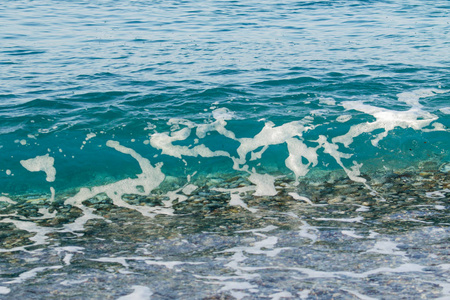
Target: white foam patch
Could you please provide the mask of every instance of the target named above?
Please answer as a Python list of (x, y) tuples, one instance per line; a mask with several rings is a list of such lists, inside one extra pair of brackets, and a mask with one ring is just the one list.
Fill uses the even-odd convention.
[(90, 259), (88, 260), (94, 261), (108, 263), (117, 263), (122, 265), (123, 267), (128, 268), (129, 268), (128, 260), (135, 261), (145, 261), (149, 259), (149, 257), (145, 256), (138, 256), (134, 257), (103, 257), (95, 259)]
[(174, 191), (168, 191), (166, 194), (166, 196), (170, 199), (168, 200), (163, 200), (165, 207), (172, 207), (174, 201), (177, 200), (179, 201), (177, 202), (182, 202), (188, 199), (189, 198), (184, 195), (181, 195), (177, 193), (183, 189), (184, 188), (181, 188)]
[(16, 279), (9, 281), (3, 283), (12, 284), (22, 283), (29, 279), (34, 278), (39, 273), (44, 272), (48, 270), (55, 270), (63, 268), (62, 266), (53, 266), (49, 267), (38, 267), (25, 272), (20, 274)]
[(450, 299), (450, 283), (445, 281), (429, 281), (429, 283), (436, 284), (442, 287), (441, 294), (439, 298), (434, 298), (437, 300), (446, 300)]
[(153, 294), (149, 287), (137, 285), (133, 285), (131, 288), (135, 290), (130, 294), (117, 298), (117, 300), (149, 300)]
[(229, 204), (232, 206), (239, 206), (250, 211), (254, 213), (258, 211), (258, 209), (254, 208), (250, 208), (242, 199), (240, 195), (249, 191), (251, 191), (255, 190), (255, 186), (246, 186), (248, 187), (243, 187), (231, 189), (217, 188), (213, 188), (210, 190), (221, 192), (225, 192), (230, 194), (230, 199), (231, 197)]
[(51, 198), (49, 199), (51, 203), (52, 202), (55, 200), (55, 189), (52, 187), (50, 187), (51, 194)]
[(380, 240), (375, 243), (374, 247), (366, 251), (366, 252), (371, 253), (369, 252), (390, 255), (396, 255), (401, 256), (407, 259), (406, 254), (407, 253), (398, 249), (397, 244), (389, 240)]
[(173, 214), (173, 209), (170, 207), (147, 207), (128, 204), (121, 198), (125, 194), (149, 195), (154, 188), (158, 187), (165, 177), (161, 170), (162, 163), (153, 168), (148, 160), (140, 155), (132, 149), (122, 146), (118, 142), (109, 140), (106, 145), (122, 153), (130, 155), (139, 163), (142, 173), (137, 175), (137, 178), (128, 178), (109, 184), (101, 186), (97, 186), (90, 189), (86, 188), (82, 188), (77, 194), (65, 201), (66, 204), (74, 205), (83, 210), (83, 216), (77, 219), (74, 223), (65, 225), (65, 231), (76, 231), (83, 230), (85, 224), (88, 220), (101, 217), (94, 214), (92, 209), (82, 206), (82, 202), (99, 194), (104, 193), (111, 199), (115, 205), (135, 210), (146, 216), (153, 217), (157, 214)]
[(285, 291), (281, 291), (283, 292), (280, 292), (269, 295), (269, 298), (270, 296), (272, 300), (280, 300), (284, 298), (284, 299), (288, 298), (292, 298), (295, 296), (291, 294), (292, 293)]
[(0, 202), (4, 202), (12, 204), (14, 204), (16, 203), (9, 198), (5, 196), (0, 196)]
[(274, 230), (278, 228), (278, 227), (273, 225), (269, 225), (263, 228), (255, 229), (244, 230), (236, 231), (234, 232), (238, 233), (245, 233), (249, 232), (254, 233), (265, 232), (269, 232)]
[(312, 226), (305, 221), (301, 221), (303, 225), (300, 227), (299, 236), (302, 237), (306, 238), (311, 240), (313, 245), (318, 239), (318, 235), (319, 231), (316, 227)]
[(440, 111), (445, 114), (450, 114), (450, 107), (444, 107), (446, 108), (442, 108), (438, 111)]
[(157, 126), (151, 123), (152, 122), (147, 122), (147, 125), (144, 129), (144, 131), (151, 130), (155, 129), (156, 127)]
[(368, 297), (370, 296), (364, 295), (356, 291), (349, 289), (342, 288), (340, 289), (351, 294), (357, 297), (362, 300), (378, 300), (378, 298)]
[(332, 106), (336, 105), (336, 103), (335, 99), (334, 99), (330, 97), (320, 97), (319, 100), (320, 103)]
[(369, 276), (377, 274), (388, 273), (400, 273), (419, 272), (423, 272), (423, 271), (426, 267), (421, 265), (415, 264), (404, 264), (397, 267), (395, 268), (383, 267), (368, 271), (363, 273), (341, 272), (337, 272), (335, 273), (345, 275), (347, 276), (357, 278), (366, 278)]
[(189, 195), (199, 187), (193, 184), (189, 184), (183, 188), (182, 191), (185, 195)]
[(334, 144), (328, 142), (326, 136), (320, 135), (317, 141), (321, 146), (324, 150), (324, 153), (331, 155), (342, 168), (350, 179), (356, 182), (365, 183), (366, 179), (359, 177), (360, 173), (360, 168), (363, 164), (357, 164), (355, 161), (353, 166), (349, 169), (345, 167), (342, 161), (343, 158), (349, 159), (353, 154), (348, 154), (342, 153), (338, 151), (338, 145)]
[(305, 300), (307, 299), (311, 291), (307, 289), (303, 290), (302, 290), (299, 295), (300, 299)]
[(442, 198), (446, 198), (446, 193), (450, 193), (450, 189), (444, 189), (442, 190), (430, 192), (426, 192), (426, 197), (431, 198), (439, 199)]
[(245, 297), (250, 296), (250, 294), (238, 291), (232, 290), (230, 290), (230, 292), (231, 296), (238, 300), (244, 299)]
[(372, 139), (371, 143), (376, 147), (380, 141), (388, 135), (388, 132), (393, 130), (397, 127), (404, 128), (411, 128), (417, 130), (421, 130), (428, 126), (434, 121), (438, 119), (438, 117), (424, 110), (419, 101), (422, 98), (430, 97), (440, 93), (446, 93), (447, 91), (431, 89), (424, 89), (415, 91), (402, 93), (398, 95), (398, 100), (412, 106), (408, 111), (398, 111), (377, 107), (371, 105), (365, 104), (361, 101), (349, 101), (341, 103), (346, 110), (356, 110), (373, 116), (376, 120), (373, 122), (367, 122), (363, 124), (357, 124), (352, 126), (347, 134), (333, 138), (333, 143), (341, 143), (347, 147), (352, 143), (354, 138), (364, 133), (370, 133), (378, 129), (384, 129), (384, 131), (378, 134)]
[(217, 120), (230, 120), (234, 118), (234, 113), (229, 110), (230, 109), (224, 108), (217, 108), (219, 109), (215, 109), (212, 113), (213, 117)]
[(352, 223), (360, 223), (364, 218), (360, 216), (353, 218), (317, 218), (313, 217), (313, 219), (321, 221), (333, 221), (337, 222)]
[[(237, 270), (238, 275), (230, 276), (206, 276), (194, 275), (194, 278), (214, 280), (208, 283), (222, 285), (223, 287), (220, 291), (228, 291), (237, 299), (241, 299), (247, 296), (251, 296), (249, 294), (241, 291), (245, 290), (249, 292), (257, 292), (257, 286), (253, 285), (245, 280), (251, 280), (261, 276), (257, 274), (253, 274), (243, 273)], [(234, 254), (233, 257), (236, 257), (237, 253)]]
[(180, 118), (171, 118), (167, 123), (167, 125), (171, 125), (171, 130), (174, 131), (178, 130), (180, 127), (180, 125), (186, 126), (189, 128), (193, 128), (195, 127), (195, 123), (189, 120)]
[(293, 121), (295, 122), (290, 122), (277, 127), (271, 122), (267, 122), (262, 130), (252, 138), (241, 138), (237, 140), (241, 143), (237, 150), (239, 157), (240, 158), (236, 161), (240, 164), (244, 164), (246, 162), (246, 158), (247, 154), (261, 147), (264, 147), (270, 145), (275, 145), (285, 143), (289, 139), (293, 137), (301, 137), (304, 131), (305, 131), (311, 128), (305, 126), (299, 121)]
[(198, 138), (203, 138), (209, 133), (207, 132), (216, 131), (220, 134), (231, 139), (237, 140), (236, 139), (235, 134), (225, 128), (227, 124), (224, 118), (220, 118), (215, 121), (209, 124), (200, 124), (196, 129), (196, 134)]
[(248, 293), (240, 292), (236, 292), (236, 290), (245, 290), (254, 289), (258, 287), (248, 282), (236, 281), (229, 281), (227, 282), (219, 282), (219, 284), (224, 285), (220, 290), (221, 291), (229, 291), (232, 295), (232, 296), (238, 300), (250, 295)]
[(370, 232), (369, 230), (370, 233), (368, 237), (366, 237), (372, 239), (379, 235), (380, 234), (376, 232), (371, 230)]
[(150, 139), (150, 143), (153, 148), (162, 150), (162, 154), (163, 154), (179, 158), (181, 159), (183, 155), (184, 156), (199, 157), (197, 156), (206, 157), (210, 157), (221, 156), (230, 157), (229, 153), (222, 151), (213, 151), (208, 148), (204, 145), (199, 145), (191, 148), (187, 146), (173, 145), (173, 142), (185, 140), (190, 136), (191, 130), (190, 128), (184, 128), (180, 130), (175, 132), (170, 135), (166, 133), (155, 133), (151, 135)]
[(58, 247), (54, 249), (58, 254), (63, 253), (65, 254), (63, 261), (65, 264), (66, 265), (70, 265), (71, 263), (71, 261), (75, 253), (85, 253), (82, 251), (86, 248), (83, 247), (73, 246), (67, 246), (63, 247)]
[[(317, 148), (310, 148), (305, 145), (301, 140), (295, 138), (291, 138), (286, 141), (288, 147), (289, 155), (285, 162), (287, 168), (294, 172), (297, 181), (299, 177), (305, 176), (309, 172), (309, 168), (317, 165), (318, 161)], [(306, 159), (309, 162), (305, 164), (302, 162), (302, 158)]]
[(145, 260), (145, 263), (148, 265), (154, 265), (161, 266), (165, 267), (169, 269), (173, 269), (175, 267), (179, 265), (189, 264), (190, 265), (196, 265), (205, 264), (202, 262), (192, 262), (174, 261), (159, 261), (149, 260)]
[(251, 156), (250, 161), (254, 161), (260, 159), (261, 159), (263, 153), (268, 149), (268, 145), (265, 146), (259, 151), (254, 152), (253, 150), (250, 154), (251, 154)]
[(79, 280), (64, 280), (59, 283), (60, 285), (67, 286), (78, 285), (86, 282), (90, 279), (83, 279)]
[(449, 131), (443, 124), (438, 122), (435, 122), (431, 124), (431, 128), (432, 127), (434, 128), (428, 129), (425, 128), (421, 130), (424, 132), (428, 132), (439, 131)]
[(253, 172), (248, 178), (249, 181), (256, 185), (256, 191), (253, 196), (273, 196), (277, 194), (277, 192), (274, 185), (275, 179), (276, 178), (268, 174), (257, 174), (253, 168)]
[(358, 235), (356, 234), (354, 230), (344, 230), (340, 232), (343, 232), (341, 233), (350, 237), (359, 239), (364, 238), (364, 236)]
[(327, 109), (318, 109), (310, 111), (310, 115), (313, 116), (322, 116), (328, 113), (330, 111)]
[[(242, 254), (244, 252), (251, 254), (260, 254), (265, 255), (269, 257), (274, 257), (283, 251), (291, 248), (286, 247), (280, 248), (274, 248), (278, 241), (278, 237), (273, 236), (269, 236), (263, 240), (255, 242), (253, 246), (244, 246), (236, 247), (221, 251), (224, 253), (229, 252), (233, 252)], [(238, 262), (243, 261), (239, 259), (234, 262)]]
[(422, 106), (419, 101), (420, 99), (434, 96), (437, 94), (441, 93), (445, 93), (449, 92), (447, 90), (427, 89), (418, 89), (418, 90), (410, 92), (404, 92), (397, 95), (399, 101), (406, 103), (411, 106), (414, 107), (422, 107)]
[(370, 208), (368, 206), (362, 205), (356, 205), (360, 207), (357, 209), (356, 208), (356, 212), (365, 212), (370, 211)]
[(288, 193), (292, 198), (296, 200), (303, 201), (311, 205), (314, 205), (314, 203), (308, 198), (307, 197), (298, 195), (299, 194), (295, 192), (291, 192), (289, 193)]
[(87, 133), (85, 140), (88, 141), (93, 138), (97, 136), (96, 135), (95, 133), (89, 133), (88, 135)]
[(440, 167), (440, 171), (444, 173), (450, 172), (450, 163), (446, 163), (444, 164)]
[[(25, 246), (26, 247), (47, 244), (47, 238), (48, 240), (47, 234), (55, 231), (55, 229), (54, 228), (44, 227), (39, 226), (32, 222), (10, 219), (11, 218), (6, 218), (0, 221), (2, 223), (10, 223), (14, 224), (14, 226), (21, 230), (23, 230), (27, 231), (31, 233), (36, 233), (34, 236), (29, 238), (30, 240), (34, 242), (34, 244)], [(17, 249), (23, 250), (23, 246)], [(13, 249), (9, 249), (10, 251)], [(0, 250), (1, 252), (3, 249)]]
[(198, 275), (194, 274), (193, 276), (196, 278), (203, 279), (207, 279), (221, 281), (234, 280), (238, 279), (251, 280), (260, 277), (260, 275), (258, 274), (254, 274), (242, 273), (238, 275), (228, 276), (213, 276), (209, 275), (207, 276)]
[(341, 115), (337, 117), (336, 120), (337, 122), (344, 123), (350, 120), (353, 117), (350, 115)]
[(196, 175), (197, 173), (197, 171), (195, 171), (195, 173), (194, 171), (192, 175), (190, 174), (187, 175), (187, 181), (190, 182), (192, 177)]
[(55, 210), (51, 213), (50, 213), (48, 208), (39, 208), (38, 212), (43, 215), (39, 217), (29, 217), (26, 219), (34, 220), (47, 219), (51, 219), (55, 217), (57, 213), (57, 211)]
[(55, 180), (56, 170), (53, 165), (54, 163), (54, 158), (49, 156), (49, 154), (47, 154), (43, 156), (37, 156), (33, 158), (26, 160), (22, 160), (20, 161), (21, 165), (29, 171), (33, 172), (44, 171), (47, 175), (46, 179), (48, 182), (52, 182)]
[(81, 150), (82, 150), (88, 141), (93, 138), (97, 136), (96, 135), (95, 133), (88, 133), (86, 136), (85, 140), (83, 141), (81, 146), (80, 149)]
[(9, 294), (11, 290), (10, 289), (10, 288), (2, 286), (0, 286), (0, 294), (4, 295)]
[(103, 257), (95, 259), (90, 259), (88, 260), (107, 263), (117, 263), (122, 265), (123, 267), (128, 269), (130, 266), (127, 261), (144, 261), (148, 265), (162, 266), (169, 269), (174, 269), (176, 266), (188, 264), (189, 265), (196, 265), (205, 264), (202, 262), (194, 262), (172, 261), (163, 261), (156, 258), (152, 260), (147, 256), (138, 256), (134, 257)]
[[(82, 210), (83, 215), (77, 218), (73, 223), (66, 224), (62, 227), (64, 228), (58, 231), (61, 232), (70, 232), (81, 236), (82, 234), (78, 234), (75, 232), (79, 232), (84, 230), (84, 226), (89, 220), (96, 219), (104, 219), (104, 218), (100, 216), (93, 213), (94, 209), (86, 207), (79, 205), (74, 204), (72, 205), (76, 206)], [(89, 198), (82, 198), (81, 201), (88, 199)], [(76, 195), (80, 196), (79, 193)], [(96, 195), (92, 195), (92, 197), (94, 196)], [(73, 196), (72, 198), (69, 199), (73, 199)]]
[[(378, 274), (405, 273), (419, 272), (423, 272), (428, 267), (417, 264), (407, 263), (394, 268), (387, 267), (383, 267), (375, 269), (360, 273), (355, 272), (343, 271), (335, 271), (331, 272), (317, 271), (312, 269), (297, 267), (282, 267), (284, 268), (276, 267), (241, 267), (241, 270), (248, 271), (252, 271), (276, 269), (289, 270), (296, 271), (305, 274), (307, 278), (335, 278), (346, 277), (362, 279), (363, 278), (367, 278), (370, 276)], [(304, 277), (292, 276), (292, 278), (300, 280), (304, 280)]]
[(239, 266), (239, 264), (247, 259), (247, 257), (243, 254), (244, 248), (242, 247), (240, 248), (233, 248), (229, 250), (231, 251), (222, 251), (225, 252), (234, 252), (233, 256), (231, 257), (231, 261), (224, 266), (240, 271), (242, 267)]
[(238, 192), (236, 193), (231, 193), (230, 196), (231, 198), (229, 202), (229, 205), (234, 206), (238, 206), (248, 210), (254, 213), (258, 211), (258, 209), (253, 208), (249, 208), (247, 204), (242, 200)]
[(240, 282), (233, 281), (230, 281), (226, 282), (220, 282), (225, 286), (220, 290), (223, 291), (242, 290), (254, 289), (258, 287), (255, 285), (253, 285), (248, 282), (244, 282), (240, 281)]

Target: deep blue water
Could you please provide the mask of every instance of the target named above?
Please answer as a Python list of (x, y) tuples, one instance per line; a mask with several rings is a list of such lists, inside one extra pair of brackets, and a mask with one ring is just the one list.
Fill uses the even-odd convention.
[[(148, 195), (155, 190), (167, 193), (192, 184), (196, 187), (209, 184), (211, 178), (245, 177), (254, 185), (254, 197), (276, 195), (273, 181), (280, 176), (292, 181), (292, 186), (311, 180), (326, 182), (334, 172), (360, 185), (370, 193), (378, 193), (373, 178), (407, 171), (417, 174), (424, 171), (447, 173), (450, 169), (450, 3), (446, 1), (293, 1), (131, 1), (77, 1), (3, 1), (0, 5), (0, 195), (21, 203), (27, 194), (41, 194), (46, 204), (54, 201), (82, 207), (81, 202), (103, 192), (120, 197), (126, 194)], [(92, 188), (88, 194), (79, 193), (81, 188)]]

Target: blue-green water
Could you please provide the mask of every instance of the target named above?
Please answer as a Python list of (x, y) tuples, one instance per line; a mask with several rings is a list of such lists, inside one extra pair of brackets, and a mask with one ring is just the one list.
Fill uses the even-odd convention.
[[(275, 212), (261, 202), (287, 201), (282, 213), (319, 220), (330, 213), (319, 209), (300, 214), (288, 201), (332, 202), (335, 197), (367, 208), (371, 198), (376, 211), (412, 188), (395, 185), (390, 189), (379, 185), (396, 176), (416, 188), (425, 180), (429, 186), (403, 197), (414, 200), (417, 207), (436, 206), (440, 214), (425, 230), (442, 230), (448, 238), (448, 173), (450, 165), (450, 5), (448, 1), (256, 1), (43, 1), (6, 1), (0, 5), (0, 198), (3, 204), (2, 223), (11, 224), (3, 229), (2, 248), (11, 249), (24, 261), (31, 261), (20, 254), (30, 250), (81, 253), (88, 250), (60, 250), (65, 238), (52, 236), (57, 233), (79, 235), (101, 216), (114, 224), (114, 218), (85, 203), (96, 197), (106, 197), (110, 206), (127, 209), (150, 219), (167, 218), (175, 224), (184, 222), (177, 218), (180, 203), (196, 203), (199, 197), (207, 200), (219, 191), (225, 194), (225, 206), (242, 209), (257, 219)], [(329, 293), (314, 293), (314, 285), (300, 288), (286, 282), (285, 289), (264, 287), (236, 266), (243, 261), (235, 257), (228, 266), (243, 283), (223, 285), (228, 279), (214, 279), (205, 295), (201, 284), (176, 294), (152, 294), (162, 299), (201, 298), (217, 294), (238, 298), (279, 299), (283, 297), (328, 299), (338, 292), (329, 287), (321, 287)], [(4, 263), (2, 295), (13, 297), (12, 290), (29, 298), (30, 294), (13, 283), (25, 285), (26, 279), (6, 280), (33, 268)], [(38, 234), (27, 243), (7, 244), (11, 227)], [(60, 224), (41, 225), (36, 218), (52, 220), (71, 207), (80, 211)], [(422, 280), (441, 283), (440, 290), (425, 297), (449, 297), (448, 277)], [(314, 196), (313, 189), (332, 184), (355, 186), (355, 191), (334, 189)], [(101, 299), (124, 295), (131, 284), (95, 295)], [(53, 297), (85, 297), (82, 292), (64, 294), (62, 284)], [(384, 254), (398, 254), (404, 261), (412, 259), (393, 245)], [(266, 253), (259, 248), (238, 248), (231, 253)], [(146, 297), (158, 290), (158, 284), (147, 291), (143, 284), (134, 284)], [(152, 198), (161, 197), (157, 205), (149, 200), (134, 203), (130, 197)], [(227, 216), (216, 216), (218, 224), (235, 224)], [(346, 294), (343, 288), (339, 297), (366, 297), (363, 292)], [(345, 270), (335, 270), (322, 278), (340, 277)], [(213, 274), (193, 270), (197, 280)], [(87, 248), (84, 241), (74, 242), (68, 246)], [(127, 223), (127, 217), (119, 214), (115, 221)], [(399, 238), (382, 236), (382, 243)], [(422, 236), (405, 225), (404, 231)], [(367, 295), (387, 297), (381, 291)], [(411, 297), (425, 294), (408, 290)], [(447, 271), (449, 260), (439, 262)], [(292, 219), (285, 224), (292, 231)], [(105, 239), (117, 240), (113, 233)], [(189, 234), (180, 232), (182, 241)], [(398, 212), (379, 212), (392, 216)], [(235, 228), (236, 233), (250, 228)], [(189, 213), (199, 213), (205, 206)], [(112, 249), (106, 256), (115, 257)], [(410, 282), (400, 286), (418, 285)]]

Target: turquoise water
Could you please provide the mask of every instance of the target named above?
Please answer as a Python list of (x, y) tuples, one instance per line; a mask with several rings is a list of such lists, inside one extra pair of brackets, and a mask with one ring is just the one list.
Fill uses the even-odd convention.
[[(402, 192), (411, 191), (404, 200), (415, 198), (414, 207), (438, 207), (433, 224), (417, 230), (406, 226), (399, 231), (422, 236), (423, 231), (443, 230), (448, 237), (448, 172), (450, 168), (450, 6), (448, 1), (133, 1), (44, 1), (8, 1), (0, 5), (0, 187), (3, 211), (1, 217), (5, 225), (2, 247), (27, 262), (27, 251), (65, 251), (72, 255), (88, 251), (84, 240), (77, 241), (100, 216), (111, 222), (132, 222), (132, 216), (104, 214), (101, 208), (89, 204), (94, 198), (116, 208), (128, 209), (141, 217), (183, 224), (181, 204), (194, 205), (199, 197), (209, 202), (219, 192), (225, 195), (222, 206), (243, 209), (248, 215), (237, 217), (245, 219), (281, 218), (267, 202), (286, 201), (281, 212), (297, 216), (306, 223), (290, 220), (283, 224), (254, 223), (256, 229), (271, 225), (288, 230), (310, 224), (317, 232), (328, 226), (309, 222), (309, 214), (319, 221), (331, 212), (321, 210), (319, 203), (333, 205), (335, 197), (364, 206), (373, 199), (376, 214), (393, 217), (398, 211), (382, 211), (383, 203), (394, 203)], [(219, 293), (236, 298), (281, 299), (275, 297), (328, 299), (335, 293), (315, 294), (312, 286), (294, 289), (289, 283), (284, 291), (263, 287), (235, 266), (242, 260), (235, 256), (229, 263), (238, 280), (251, 280), (237, 285), (208, 284), (208, 294), (202, 294), (200, 285), (180, 292), (179, 296), (154, 293), (159, 287), (146, 284), (125, 285), (107, 294), (112, 298), (127, 294), (127, 288), (137, 286), (135, 293), (162, 299), (201, 298)], [(5, 263), (0, 294), (31, 296), (14, 282), (26, 287), (26, 279), (6, 280), (34, 268)], [(413, 259), (386, 241), (409, 236), (378, 237), (390, 247), (378, 253), (399, 255), (403, 259)], [(31, 240), (11, 244), (7, 242), (15, 228), (31, 233)], [(293, 200), (318, 205), (315, 210), (301, 213), (289, 204)], [(266, 253), (266, 258), (275, 257), (254, 246), (251, 251), (243, 246), (233, 254)], [(233, 225), (232, 217), (216, 215), (217, 224)], [(368, 224), (364, 235), (351, 231), (353, 235), (369, 237), (371, 230), (376, 232), (375, 223)], [(426, 297), (447, 297), (448, 283), (439, 291)], [(186, 227), (203, 234), (214, 230), (208, 226), (202, 231), (188, 221)], [(330, 186), (349, 185), (355, 189), (326, 191)], [(342, 298), (363, 297), (363, 291), (346, 294), (344, 288)], [(345, 270), (335, 270), (323, 278), (339, 278)], [(74, 239), (65, 250), (61, 250), (67, 234)], [(55, 294), (55, 297), (84, 297), (80, 294)], [(193, 271), (197, 279), (214, 275)], [(201, 213), (210, 203), (188, 213)], [(105, 300), (105, 294), (98, 290), (94, 296)], [(340, 211), (351, 220), (357, 215), (347, 216), (347, 206)], [(178, 232), (182, 241), (192, 233)], [(118, 249), (104, 255), (117, 258)], [(55, 219), (64, 215), (67, 219), (60, 224)], [(102, 238), (117, 240), (111, 228), (111, 235)], [(404, 178), (397, 183), (390, 183), (391, 178)], [(143, 233), (149, 225), (144, 225), (136, 230)], [(235, 227), (236, 233), (250, 229)], [(245, 231), (260, 237), (259, 231)], [(42, 267), (55, 266), (50, 262), (45, 262)], [(388, 189), (379, 183), (394, 184)], [(439, 262), (448, 269), (448, 260)], [(48, 220), (46, 226), (35, 220)], [(410, 291), (411, 298), (421, 294)], [(76, 213), (65, 215), (73, 207)], [(93, 274), (103, 269), (94, 267)], [(295, 243), (287, 247), (299, 249)]]
[[(185, 165), (144, 142), (155, 133), (169, 132), (171, 118), (193, 122), (191, 135), (179, 143), (193, 148), (196, 126), (214, 121), (213, 110), (228, 109), (230, 116), (226, 126), (238, 138), (253, 138), (269, 121), (278, 126), (291, 122), (306, 122), (315, 128), (302, 133), (299, 138), (313, 146), (319, 135), (325, 135), (330, 143), (333, 137), (345, 134), (351, 126), (375, 121), (373, 114), (352, 109), (352, 102), (362, 102), (378, 109), (387, 108), (395, 115), (412, 107), (398, 100), (398, 94), (428, 90), (435, 94), (420, 99), (421, 112), (402, 128), (392, 118), (388, 119), (394, 127), (376, 148), (368, 142), (388, 124), (358, 135), (349, 148), (340, 146), (339, 151), (349, 154), (365, 168), (383, 168), (383, 159), (409, 163), (431, 158), (448, 163), (449, 140), (448, 135), (449, 70), (448, 3), (404, 1), (400, 3), (356, 1), (334, 3), (309, 1), (274, 3), (270, 1), (241, 3), (224, 1), (155, 3), (134, 1), (93, 3), (41, 1), (37, 3), (14, 2), (4, 4), (1, 62), (2, 67), (1, 108), (1, 192), (22, 193), (45, 184), (41, 174), (28, 172), (19, 164), (20, 160), (46, 154), (54, 158), (58, 174), (53, 185), (61, 189), (90, 185), (99, 177), (130, 177), (138, 171), (137, 166), (126, 157), (104, 147), (107, 140), (115, 140), (149, 158), (152, 163), (165, 162), (164, 174), (180, 174)], [(270, 146), (261, 158), (261, 173), (279, 170), (285, 173), (286, 144), (282, 142)], [(214, 151), (223, 150), (235, 157), (240, 143), (213, 131), (199, 142)], [(232, 172), (232, 163), (226, 159), (218, 161), (208, 172)], [(436, 122), (442, 124), (441, 131), (414, 130), (414, 119), (430, 120), (419, 129), (431, 129)], [(341, 114), (352, 118), (346, 122), (335, 121)], [(322, 162), (328, 163), (328, 155), (319, 155), (319, 168)], [(86, 138), (91, 133), (97, 134), (81, 149)], [(187, 167), (193, 171), (200, 168), (191, 162)], [(339, 167), (330, 160), (330, 168)], [(8, 169), (15, 177), (5, 175)]]

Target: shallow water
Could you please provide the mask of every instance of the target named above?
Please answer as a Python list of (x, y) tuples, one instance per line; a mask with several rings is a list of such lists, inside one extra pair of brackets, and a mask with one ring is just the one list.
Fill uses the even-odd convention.
[(405, 298), (443, 299), (450, 297), (449, 250), (450, 141), (449, 6), (446, 1), (245, 1), (38, 1), (15, 1), (2, 4), (0, 42), (0, 294), (1, 298), (148, 299), (368, 299)]

